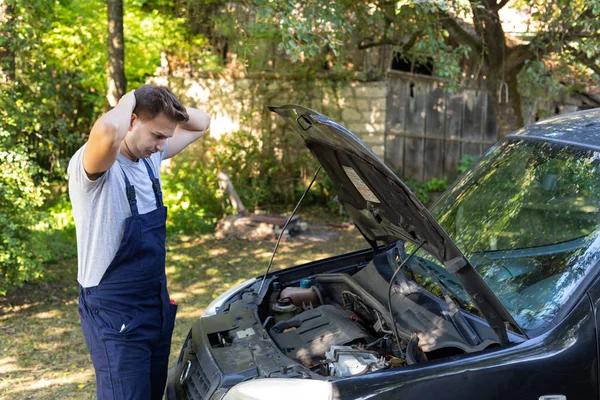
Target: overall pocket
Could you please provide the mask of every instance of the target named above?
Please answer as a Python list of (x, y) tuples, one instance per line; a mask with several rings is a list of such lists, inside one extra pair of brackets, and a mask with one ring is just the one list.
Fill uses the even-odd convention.
[(138, 317), (138, 313), (126, 299), (119, 301), (115, 299), (105, 298), (100, 298), (93, 296), (87, 296), (85, 303), (89, 315), (101, 334), (107, 333), (121, 335), (125, 336), (134, 332), (137, 325), (139, 325)]

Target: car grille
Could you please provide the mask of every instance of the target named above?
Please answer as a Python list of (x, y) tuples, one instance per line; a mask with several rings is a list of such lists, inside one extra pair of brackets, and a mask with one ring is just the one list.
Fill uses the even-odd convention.
[(194, 361), (191, 366), (189, 378), (187, 379), (186, 386), (186, 394), (188, 399), (199, 400), (204, 400), (209, 398), (209, 394), (211, 386), (208, 376), (205, 374), (200, 365), (197, 361)]
[(183, 385), (187, 399), (192, 400), (209, 400), (219, 387), (221, 380), (221, 375), (219, 370), (208, 350), (203, 344), (198, 347), (201, 349), (192, 360), (188, 377)]

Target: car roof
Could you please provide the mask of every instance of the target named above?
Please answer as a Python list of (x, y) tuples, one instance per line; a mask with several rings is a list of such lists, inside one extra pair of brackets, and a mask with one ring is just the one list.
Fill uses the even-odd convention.
[(550, 141), (576, 145), (600, 150), (600, 108), (596, 108), (552, 117), (524, 127), (509, 136), (525, 136), (538, 138)]

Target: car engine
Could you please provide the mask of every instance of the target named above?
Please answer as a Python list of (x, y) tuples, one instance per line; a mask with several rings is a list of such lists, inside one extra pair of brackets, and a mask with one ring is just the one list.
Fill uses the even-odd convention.
[[(390, 315), (386, 306), (388, 282), (384, 279), (387, 260), (376, 258), (355, 274), (339, 273), (324, 273), (302, 279), (295, 284), (284, 287), (278, 280), (271, 282), (268, 306), (264, 307), (263, 324), (282, 353), (319, 375), (339, 378), (370, 373), (384, 369), (425, 362), (434, 359), (482, 350), (497, 344), (492, 333), (479, 330), (477, 338), (468, 337), (458, 328), (451, 317), (443, 300), (408, 279), (401, 280), (402, 284), (394, 288), (393, 307), (395, 316)], [(392, 328), (394, 321), (398, 329), (399, 344)]]

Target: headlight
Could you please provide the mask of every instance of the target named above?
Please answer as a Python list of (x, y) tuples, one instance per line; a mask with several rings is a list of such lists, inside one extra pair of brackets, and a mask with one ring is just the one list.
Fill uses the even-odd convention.
[(209, 316), (216, 314), (217, 308), (222, 306), (231, 296), (254, 283), (256, 280), (256, 278), (252, 278), (240, 284), (229, 289), (220, 295), (214, 300), (211, 302), (204, 312), (202, 316), (204, 317)]
[(279, 400), (283, 399), (290, 400), (302, 400), (306, 399), (317, 400), (329, 400), (333, 399), (333, 387), (331, 383), (323, 381), (302, 379), (267, 378), (269, 379), (257, 379), (241, 383), (233, 387), (225, 396), (222, 400)]

